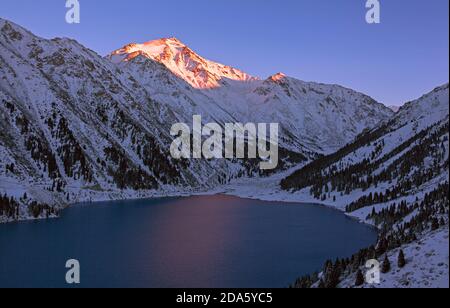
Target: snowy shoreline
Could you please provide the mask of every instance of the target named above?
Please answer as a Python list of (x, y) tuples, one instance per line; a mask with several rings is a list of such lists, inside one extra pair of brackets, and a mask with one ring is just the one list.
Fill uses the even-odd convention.
[[(200, 196), (227, 195), (246, 199), (270, 202), (282, 202), (300, 205), (307, 204), (328, 208), (340, 212), (350, 219), (374, 229), (379, 235), (380, 229), (372, 224), (357, 216), (354, 216), (343, 211), (344, 204), (337, 206), (322, 202), (304, 194), (298, 195), (285, 191), (280, 190), (279, 182), (283, 178), (299, 168), (294, 168), (287, 171), (281, 172), (272, 176), (264, 178), (248, 178), (237, 180), (226, 185), (212, 189), (185, 191), (171, 189), (167, 189), (160, 191), (142, 191), (138, 192), (130, 191), (101, 192), (85, 190), (86, 196), (76, 201), (60, 207), (60, 212), (69, 208), (79, 206), (80, 204), (93, 205), (100, 202), (117, 201), (146, 200), (150, 200), (160, 198), (178, 198)], [(34, 217), (23, 217), (17, 220), (5, 221), (0, 220), (0, 224), (21, 223), (31, 221), (50, 219), (58, 219), (59, 216), (33, 218)], [(258, 182), (264, 185), (255, 185)], [(268, 190), (264, 187), (272, 187)]]

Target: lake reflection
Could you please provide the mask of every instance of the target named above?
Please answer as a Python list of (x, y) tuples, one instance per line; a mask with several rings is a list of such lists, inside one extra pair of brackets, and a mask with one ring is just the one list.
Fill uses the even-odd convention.
[(305, 204), (291, 204), (280, 202), (265, 202), (220, 195), (212, 196), (109, 202), (75, 206), (65, 211), (60, 219), (34, 222), (0, 225), (0, 287), (65, 287), (65, 261), (74, 258), (81, 262), (81, 286), (88, 287), (286, 287), (299, 276), (319, 270), (326, 259), (349, 256), (360, 249), (375, 243), (377, 235), (375, 231), (348, 218), (341, 213), (324, 207)]

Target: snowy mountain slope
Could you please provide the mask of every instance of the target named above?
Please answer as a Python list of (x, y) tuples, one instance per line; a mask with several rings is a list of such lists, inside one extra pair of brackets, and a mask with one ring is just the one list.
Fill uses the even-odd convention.
[(437, 88), (414, 101), (407, 103), (400, 108), (398, 113), (395, 117), (395, 121), (401, 124), (405, 124), (409, 121), (413, 121), (414, 120), (425, 124), (432, 124), (442, 120), (448, 117), (449, 109), (448, 101), (449, 85), (448, 83)]
[(350, 171), (352, 166), (363, 164), (371, 166), (374, 172), (385, 167), (394, 160), (422, 141), (434, 129), (439, 129), (448, 124), (448, 84), (436, 89), (419, 99), (406, 105), (388, 121), (363, 134), (337, 152), (317, 160), (287, 178), (283, 183), (284, 188), (299, 190), (313, 184), (313, 179), (317, 176), (323, 178), (327, 175), (333, 176), (340, 175), (339, 172)]
[[(170, 131), (171, 125), (180, 122), (191, 122), (193, 112), (189, 113), (189, 105), (196, 106), (196, 101), (183, 94), (180, 89), (193, 88), (162, 66), (151, 68), (156, 78), (150, 86), (140, 82), (108, 60), (70, 39), (43, 39), (11, 22), (0, 19), (0, 106), (1, 116), (0, 153), (0, 194), (6, 194), (4, 204), (0, 204), (0, 220), (13, 220), (53, 216), (59, 207), (78, 201), (140, 197), (178, 193), (216, 186), (234, 177), (258, 174), (259, 161), (253, 160), (240, 161), (216, 160), (174, 160), (169, 153), (170, 145), (173, 140)], [(235, 122), (234, 118), (219, 106), (215, 109), (210, 105), (205, 107), (205, 120), (224, 119)], [(301, 154), (288, 151), (280, 147), (280, 168), (292, 161), (298, 163), (305, 159)], [(16, 200), (10, 202), (10, 196)], [(5, 219), (5, 207), (8, 214)]]
[(366, 129), (371, 128), (390, 117), (393, 112), (366, 95), (335, 85), (329, 85), (306, 82), (287, 77), (281, 73), (268, 78), (256, 87), (246, 98), (250, 101), (255, 101), (256, 108), (255, 117), (267, 121), (280, 121), (285, 129), (287, 137), (293, 135), (295, 146), (302, 146), (323, 154), (333, 152), (345, 145)]
[[(365, 129), (370, 128), (393, 115), (391, 110), (367, 96), (349, 89), (338, 86), (303, 82), (280, 74), (274, 75), (265, 80), (258, 79), (233, 68), (204, 59), (178, 40), (172, 38), (153, 41), (143, 44), (130, 44), (110, 54), (108, 58), (124, 70), (129, 72), (155, 96), (179, 110), (186, 108), (187, 119), (194, 113), (202, 114), (206, 119), (213, 119), (217, 122), (223, 123), (231, 119), (241, 122), (280, 123), (282, 139), (280, 144), (288, 150), (300, 152), (312, 158), (317, 154), (332, 153), (350, 141)], [(161, 80), (167, 80), (169, 84), (168, 88), (161, 85)]]
[(400, 110), (401, 107), (397, 106), (388, 106), (390, 109), (396, 113)]
[[(167, 186), (194, 187), (204, 187), (218, 185), (226, 173), (230, 176), (247, 169), (241, 164), (225, 161), (177, 161), (171, 158), (169, 150), (173, 138), (169, 135), (171, 123), (178, 123), (176, 112), (153, 100), (145, 88), (136, 82), (131, 75), (122, 71), (109, 61), (69, 39), (44, 40), (8, 21), (0, 20), (0, 109), (2, 118), (0, 140), (0, 192), (19, 198), (18, 193), (27, 192), (29, 200), (59, 205), (84, 200), (85, 191), (112, 192), (126, 190), (160, 190)], [(27, 207), (20, 208), (14, 220), (26, 217)]]
[[(354, 279), (358, 268), (362, 269), (363, 261), (369, 258), (383, 258), (385, 254), (391, 256), (403, 247), (409, 251), (409, 247), (420, 244), (417, 239), (430, 243), (430, 238), (437, 229), (448, 233), (449, 143), (449, 87), (447, 83), (418, 99), (403, 106), (392, 119), (359, 136), (356, 140), (335, 153), (321, 158), (300, 169), (281, 181), (281, 188), (292, 193), (291, 198), (312, 199), (346, 211), (348, 215), (379, 228), (381, 232), (380, 238), (376, 246), (366, 251), (361, 251), (351, 261), (341, 260), (346, 266), (344, 271), (339, 270), (340, 278), (336, 278), (337, 265), (329, 262), (324, 269), (321, 285), (348, 287), (349, 281)], [(415, 276), (410, 279), (400, 279), (398, 273), (404, 273), (398, 269), (397, 275), (391, 272), (391, 280), (387, 279), (378, 287), (421, 285)], [(297, 287), (319, 286), (318, 282), (313, 282), (310, 277), (305, 277), (296, 282)], [(444, 265), (448, 278), (448, 254), (439, 254), (439, 263)], [(417, 259), (409, 261), (417, 266), (425, 256), (421, 254), (416, 254)], [(428, 286), (437, 286), (438, 276), (427, 280)], [(361, 263), (359, 267), (355, 260)]]
[(60, 206), (81, 201), (141, 197), (157, 194), (163, 195), (216, 187), (234, 178), (259, 175), (258, 161), (246, 160), (186, 160), (178, 161), (171, 158), (169, 151), (173, 137), (169, 135), (171, 125), (180, 122), (191, 123), (193, 114), (201, 114), (204, 122), (279, 122), (282, 128), (279, 169), (284, 169), (337, 148), (364, 130), (375, 125), (393, 114), (390, 110), (362, 94), (338, 86), (307, 83), (277, 74), (266, 80), (259, 80), (236, 69), (203, 59), (177, 40), (162, 40), (140, 46), (130, 46), (105, 59), (70, 39), (43, 39), (11, 22), (0, 19), (0, 109), (2, 118), (0, 140), (0, 193), (15, 198), (15, 202), (5, 202), (10, 215), (7, 220), (52, 216)]

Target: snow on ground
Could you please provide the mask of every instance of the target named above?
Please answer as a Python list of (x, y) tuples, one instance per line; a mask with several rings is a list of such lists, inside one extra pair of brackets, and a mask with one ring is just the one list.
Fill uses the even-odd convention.
[[(356, 218), (362, 222), (369, 224), (374, 223), (370, 220), (366, 219), (369, 214), (371, 214), (373, 207), (376, 211), (378, 213), (385, 209), (390, 207), (394, 203), (399, 204), (404, 201), (409, 205), (414, 204), (418, 198), (418, 200), (423, 200), (426, 194), (432, 192), (437, 187), (441, 184), (448, 182), (449, 178), (448, 174), (445, 173), (428, 182), (420, 187), (420, 189), (413, 191), (407, 196), (401, 197), (397, 199), (384, 203), (380, 203), (372, 206), (365, 207), (348, 214)], [(409, 221), (411, 217), (403, 219), (403, 223)], [(369, 189), (368, 193), (372, 192)]]
[[(397, 264), (398, 256), (400, 249), (393, 250), (388, 254), (391, 264), (391, 271), (386, 274), (381, 274), (381, 283), (376, 285), (364, 285), (365, 288), (449, 288), (449, 228), (433, 232), (426, 235), (418, 241), (402, 247), (406, 258), (407, 263), (404, 268), (399, 268)], [(355, 274), (342, 282), (340, 287), (347, 288), (353, 288), (356, 280)]]

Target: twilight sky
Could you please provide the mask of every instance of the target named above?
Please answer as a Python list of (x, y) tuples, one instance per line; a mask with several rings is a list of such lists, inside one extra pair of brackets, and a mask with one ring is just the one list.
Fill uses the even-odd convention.
[(81, 7), (81, 25), (70, 25), (65, 23), (65, 0), (0, 0), (0, 17), (8, 19), (43, 37), (71, 37), (104, 56), (130, 42), (143, 42), (164, 37), (175, 36), (204, 57), (241, 69), (253, 75), (264, 78), (278, 72), (303, 80), (340, 84), (365, 93), (388, 105), (397, 105), (416, 98), (449, 80), (449, 0), (381, 0), (381, 25), (370, 25), (365, 22), (365, 0), (157, 0), (135, 0), (131, 1), (103, 0), (79, 0)]

